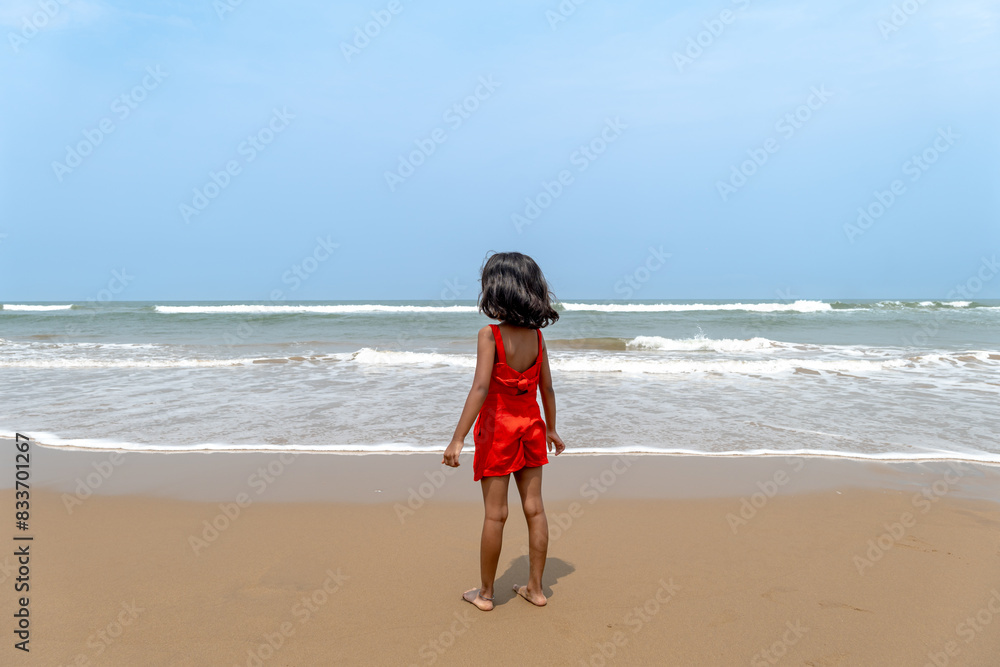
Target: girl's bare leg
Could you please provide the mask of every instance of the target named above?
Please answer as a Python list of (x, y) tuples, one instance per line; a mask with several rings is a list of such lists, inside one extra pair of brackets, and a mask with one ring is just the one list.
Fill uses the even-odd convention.
[(538, 606), (543, 606), (548, 602), (542, 591), (542, 577), (547, 555), (548, 535), (548, 526), (541, 495), (542, 467), (525, 468), (513, 473), (516, 481), (528, 527), (529, 537), (529, 579), (527, 585), (513, 586), (516, 592), (530, 602)]
[(466, 592), (463, 597), (484, 611), (493, 609), (494, 583), (502, 545), (503, 528), (508, 515), (507, 499), (509, 482), (509, 474), (499, 477), (485, 477), (481, 478), (485, 512), (481, 541), (481, 572), (482, 584), (478, 592), (474, 589)]

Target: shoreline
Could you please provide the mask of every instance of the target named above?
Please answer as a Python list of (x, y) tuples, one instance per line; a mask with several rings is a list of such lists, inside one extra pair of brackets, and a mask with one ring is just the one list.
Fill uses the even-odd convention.
[[(150, 444), (121, 446), (111, 442), (85, 439), (63, 439), (51, 434), (42, 434), (45, 441), (32, 438), (32, 443), (48, 449), (68, 451), (173, 454), (276, 454), (285, 452), (350, 456), (390, 455), (397, 456), (441, 454), (444, 448), (428, 448), (398, 443), (375, 445), (364, 448), (348, 445), (301, 445), (297, 446), (218, 444), (209, 443), (198, 445), (160, 445)], [(564, 451), (564, 456), (624, 456), (735, 458), (798, 457), (866, 462), (909, 463), (957, 462), (1000, 468), (1000, 454), (988, 455), (963, 454), (958, 452), (932, 452), (914, 455), (846, 452), (807, 449), (785, 450), (759, 449), (716, 452), (678, 449), (583, 448)], [(0, 432), (0, 441), (13, 440), (15, 433)], [(82, 440), (91, 444), (86, 445), (53, 443), (74, 443)]]
[[(397, 502), (424, 496), (440, 501), (480, 501), (479, 485), (472, 481), (473, 446), (466, 446), (457, 469), (442, 466), (439, 452), (386, 453), (301, 452), (290, 449), (267, 451), (176, 451), (161, 457), (162, 452), (83, 449), (44, 446), (32, 440), (32, 480), (35, 487), (85, 498), (95, 495), (152, 496), (200, 501), (226, 501), (249, 489), (262, 487), (261, 500), (279, 502), (340, 502), (363, 503)], [(672, 454), (589, 454), (550, 455), (545, 471), (546, 497), (555, 500), (577, 500), (588, 487), (611, 498), (660, 499), (719, 498), (749, 496), (759, 492), (762, 485), (784, 495), (857, 488), (899, 491), (919, 490), (948, 475), (955, 480), (948, 485), (948, 494), (1000, 503), (1000, 466), (956, 460), (887, 461), (841, 457), (784, 455), (684, 455)], [(0, 489), (10, 488), (13, 479), (12, 456), (0, 460)], [(13, 451), (13, 441), (0, 438), (0, 446)]]

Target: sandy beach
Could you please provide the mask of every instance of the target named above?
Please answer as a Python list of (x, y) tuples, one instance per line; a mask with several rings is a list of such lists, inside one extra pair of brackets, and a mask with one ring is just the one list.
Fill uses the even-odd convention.
[[(544, 584), (551, 603), (542, 610), (514, 596), (511, 587), (527, 578), (525, 527), (513, 492), (493, 612), (482, 613), (460, 599), (461, 592), (478, 584), (478, 540), (482, 509), (468, 463), (447, 477), (431, 455), (347, 456), (312, 454), (150, 454), (65, 451), (33, 446), (29, 654), (6, 647), (7, 664), (92, 665), (181, 665), (458, 664), (478, 661), (509, 664), (834, 665), (992, 665), (1000, 649), (1000, 509), (995, 501), (997, 469), (966, 464), (895, 464), (825, 459), (579, 456), (558, 459), (546, 469), (551, 542)], [(0, 610), (10, 620), (15, 609), (13, 555), (0, 562), (7, 583)], [(12, 461), (3, 461), (3, 480), (13, 480)], [(13, 508), (12, 490), (0, 492), (4, 506)]]

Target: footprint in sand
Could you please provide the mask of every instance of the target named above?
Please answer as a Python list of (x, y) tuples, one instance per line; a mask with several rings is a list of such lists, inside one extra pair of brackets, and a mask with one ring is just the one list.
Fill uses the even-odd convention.
[(835, 602), (821, 601), (818, 605), (822, 608), (839, 608), (852, 610), (860, 612), (873, 613), (869, 610), (860, 608), (850, 605), (843, 603)]
[(774, 595), (780, 593), (792, 593), (797, 592), (798, 589), (791, 587), (774, 587), (760, 594), (761, 596), (769, 601), (774, 601)]

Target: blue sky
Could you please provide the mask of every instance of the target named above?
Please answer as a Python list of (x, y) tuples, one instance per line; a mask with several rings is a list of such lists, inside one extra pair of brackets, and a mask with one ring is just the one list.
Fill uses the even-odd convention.
[[(125, 269), (121, 300), (266, 299), (277, 288), (293, 299), (402, 299), (475, 298), (477, 269), (488, 250), (519, 250), (535, 256), (561, 298), (620, 298), (623, 277), (638, 279), (632, 298), (942, 298), (1000, 250), (1000, 86), (1000, 6), (985, 0), (895, 3), (874, 1), (833, 3), (747, 0), (692, 3), (512, 1), (480, 4), (369, 0), (362, 2), (107, 2), (83, 0), (9, 0), (0, 8), (0, 74), (3, 80), (0, 176), (0, 299), (7, 301), (92, 299)], [(1000, 298), (999, 278), (983, 285), (979, 298)], [(298, 266), (303, 277), (292, 289), (287, 273)]]

